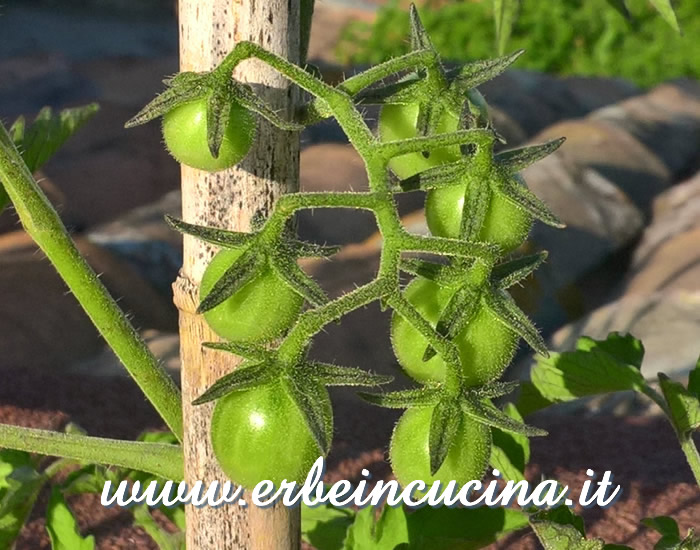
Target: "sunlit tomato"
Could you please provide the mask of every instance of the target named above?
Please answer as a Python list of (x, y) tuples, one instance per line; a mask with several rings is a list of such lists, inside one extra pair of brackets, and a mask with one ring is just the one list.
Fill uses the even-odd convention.
[[(482, 305), (475, 316), (454, 340), (460, 355), (465, 383), (469, 386), (482, 385), (498, 378), (512, 359), (519, 336)], [(444, 381), (446, 366), (442, 358), (437, 354), (425, 363), (423, 358), (427, 345), (427, 340), (414, 327), (398, 314), (394, 313), (391, 325), (391, 336), (394, 352), (400, 364), (406, 373), (418, 382)], [(418, 276), (405, 288), (405, 297), (432, 326), (436, 325), (441, 314), (456, 290), (455, 288), (443, 287), (432, 281)]]
[(250, 149), (255, 135), (256, 117), (238, 103), (233, 103), (218, 157), (214, 157), (209, 150), (207, 136), (207, 99), (204, 97), (199, 99), (177, 106), (163, 116), (162, 130), (166, 147), (173, 157), (179, 162), (198, 169), (213, 172), (230, 168), (243, 159)]
[[(233, 342), (257, 342), (270, 341), (278, 337), (294, 323), (303, 305), (303, 298), (290, 287), (269, 267), (262, 268), (257, 276), (219, 305), (204, 313), (204, 317), (211, 328), (221, 337)], [(242, 251), (226, 249), (217, 253), (203, 274), (200, 289), (200, 298), (204, 300), (215, 284), (240, 255)]]

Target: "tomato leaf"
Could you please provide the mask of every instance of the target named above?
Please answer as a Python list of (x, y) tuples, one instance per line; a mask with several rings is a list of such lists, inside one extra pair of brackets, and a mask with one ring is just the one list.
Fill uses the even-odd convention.
[(160, 550), (185, 550), (185, 542), (184, 533), (169, 533), (157, 523), (146, 505), (141, 504), (133, 507), (134, 525), (143, 529), (156, 543)]
[(382, 549), (398, 549), (411, 540), (408, 531), (408, 515), (402, 507), (393, 507), (385, 506), (376, 520), (373, 507), (365, 507), (358, 512), (353, 523), (349, 529), (343, 546), (344, 550)]
[(677, 20), (675, 12), (670, 0), (650, 0), (651, 3), (665, 21), (677, 32), (681, 35), (681, 30)]
[(411, 51), (425, 50), (436, 51), (429, 36), (421, 20), (416, 6), (412, 3), (409, 10)]
[(329, 395), (324, 386), (302, 374), (297, 374), (289, 377), (287, 387), (292, 398), (301, 412), (310, 431), (320, 451), (324, 456), (328, 453), (332, 436), (332, 412)]
[(430, 467), (431, 475), (435, 475), (442, 465), (457, 434), (461, 425), (462, 419), (462, 415), (457, 401), (453, 400), (440, 400), (434, 408), (431, 417), (429, 437), (429, 445)]
[(79, 534), (78, 525), (61, 492), (58, 487), (53, 487), (47, 510), (46, 523), (46, 528), (50, 537), (53, 550), (93, 550), (95, 547), (95, 541), (93, 536), (83, 537)]
[(556, 403), (544, 397), (536, 386), (531, 381), (523, 381), (520, 385), (520, 392), (516, 402), (516, 406), (523, 416), (527, 416), (537, 411), (548, 407)]
[(307, 364), (309, 373), (319, 382), (325, 386), (377, 386), (393, 382), (393, 376), (374, 374), (359, 368), (348, 367), (344, 367), (331, 364), (316, 362)]
[[(632, 390), (642, 391), (645, 385), (644, 379), (638, 367), (622, 361), (618, 357), (605, 350), (611, 348), (605, 344), (599, 346), (597, 342), (587, 340), (584, 344), (587, 348), (565, 353), (551, 353), (549, 358), (539, 357), (531, 372), (532, 382), (543, 398), (555, 403), (567, 401), (590, 395), (619, 391)], [(622, 343), (618, 339), (617, 344)]]
[(521, 282), (531, 275), (548, 258), (548, 251), (542, 251), (536, 254), (523, 256), (515, 259), (498, 264), (492, 271), (491, 278), (497, 287), (504, 290), (512, 286)]
[(249, 110), (256, 113), (273, 125), (283, 130), (292, 131), (300, 131), (304, 129), (304, 125), (298, 124), (295, 122), (285, 120), (279, 116), (275, 110), (274, 110), (255, 94), (252, 89), (248, 85), (240, 83), (233, 83), (230, 92), (233, 99)]
[(586, 336), (580, 337), (576, 344), (576, 349), (582, 351), (589, 351), (597, 348), (609, 354), (621, 363), (628, 364), (640, 369), (643, 361), (645, 350), (642, 342), (629, 334), (623, 334), (616, 332), (610, 332), (605, 340), (595, 340)]
[(425, 407), (435, 405), (439, 400), (441, 393), (441, 389), (424, 386), (420, 388), (377, 394), (358, 392), (358, 396), (370, 403), (387, 408), (396, 408)]
[(599, 539), (586, 539), (583, 529), (583, 522), (581, 518), (575, 515), (566, 507), (560, 507), (553, 510), (548, 510), (531, 515), (530, 524), (535, 533), (545, 550), (604, 550), (604, 542)]
[(565, 142), (566, 138), (562, 137), (542, 144), (522, 147), (501, 152), (495, 155), (494, 161), (503, 169), (511, 173), (518, 172), (548, 156), (555, 151)]
[(13, 548), (15, 540), (30, 514), (33, 508), (39, 493), (46, 482), (48, 478), (36, 471), (34, 462), (27, 452), (4, 449), (0, 451), (0, 548)]
[(659, 516), (655, 517), (643, 518), (640, 523), (656, 531), (664, 537), (666, 537), (680, 541), (680, 532), (677, 523), (673, 518), (666, 516)]
[(227, 248), (235, 248), (241, 246), (249, 241), (256, 234), (231, 231), (217, 228), (197, 225), (188, 223), (169, 215), (165, 215), (165, 219), (169, 226), (181, 233), (193, 236), (200, 240), (219, 246)]
[[(492, 428), (492, 439), (493, 443), (490, 464), (495, 468), (501, 471), (506, 479), (518, 482), (525, 479), (524, 474), (525, 469), (530, 457), (530, 447), (529, 440), (525, 435), (509, 432), (505, 432), (497, 428)], [(508, 402), (504, 408), (503, 412), (514, 420), (522, 423), (523, 419), (516, 407), (516, 406)]]
[(168, 88), (149, 103), (134, 116), (125, 123), (124, 128), (130, 128), (144, 124), (164, 115), (179, 105), (198, 99), (210, 93), (210, 89), (206, 82), (206, 76), (193, 73), (182, 73), (189, 75), (186, 77), (176, 77), (168, 81), (171, 87)]
[(202, 343), (202, 346), (210, 349), (229, 352), (252, 361), (262, 361), (270, 358), (270, 353), (265, 349), (257, 345), (241, 342), (206, 342)]
[(232, 265), (227, 269), (219, 280), (214, 285), (209, 293), (201, 302), (197, 310), (197, 314), (201, 314), (214, 308), (225, 301), (257, 276), (265, 260), (265, 256), (260, 254), (252, 249), (248, 249), (240, 255)]
[(292, 289), (309, 303), (315, 307), (323, 305), (329, 302), (329, 299), (325, 292), (310, 276), (305, 273), (297, 263), (296, 259), (286, 254), (276, 254), (271, 264), (273, 269), (277, 275), (287, 283)]
[(61, 485), (62, 493), (67, 496), (77, 494), (101, 493), (106, 481), (110, 481), (116, 486), (125, 477), (126, 473), (123, 469), (112, 467), (108, 468), (104, 466), (93, 464), (89, 464), (78, 469), (69, 474)]
[(539, 332), (532, 322), (528, 318), (520, 309), (512, 298), (506, 291), (499, 289), (492, 289), (492, 291), (484, 293), (484, 298), (486, 306), (499, 320), (520, 336), (539, 354), (545, 357), (549, 355), (546, 345)]
[(539, 198), (528, 189), (522, 180), (518, 175), (509, 175), (502, 173), (499, 175), (494, 175), (491, 180), (496, 190), (507, 200), (529, 213), (535, 218), (550, 226), (558, 228), (564, 228), (565, 224), (560, 221)]
[(316, 548), (321, 548), (325, 550), (342, 550), (347, 533), (355, 518), (355, 512), (344, 508), (337, 508), (327, 503), (322, 505), (313, 507), (302, 505), (301, 516), (301, 531), (303, 540)]
[(527, 425), (513, 418), (497, 408), (493, 404), (486, 400), (480, 400), (466, 396), (461, 403), (463, 411), (469, 416), (482, 423), (492, 427), (498, 428), (506, 432), (520, 434), (530, 437), (549, 435), (545, 430), (532, 426)]
[(268, 361), (263, 363), (255, 364), (249, 366), (241, 365), (232, 372), (220, 378), (200, 396), (191, 403), (194, 405), (200, 405), (220, 398), (234, 391), (240, 391), (260, 386), (272, 380), (275, 374), (271, 365)]
[(519, 50), (513, 53), (493, 59), (475, 61), (466, 64), (454, 71), (448, 72), (448, 77), (451, 81), (450, 87), (456, 90), (466, 93), (467, 90), (474, 88), (494, 78), (502, 73), (524, 53), (524, 50)]
[(231, 110), (231, 100), (227, 95), (225, 89), (215, 88), (208, 97), (206, 113), (207, 115), (207, 141), (209, 150), (214, 158), (218, 158), (220, 149), (229, 121)]
[(671, 420), (679, 434), (687, 435), (690, 432), (700, 428), (700, 400), (683, 387), (683, 385), (672, 380), (663, 373), (659, 373), (658, 376), (662, 392), (670, 410)]
[(519, 6), (519, 0), (493, 0), (494, 17), (495, 25), (497, 48), (499, 55), (503, 55), (512, 32), (513, 26), (517, 17)]

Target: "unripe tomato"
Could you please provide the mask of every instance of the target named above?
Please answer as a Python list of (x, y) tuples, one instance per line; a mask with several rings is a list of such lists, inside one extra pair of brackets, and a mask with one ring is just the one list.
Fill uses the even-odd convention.
[[(303, 298), (290, 287), (269, 267), (264, 267), (254, 279), (250, 281), (222, 303), (203, 314), (211, 329), (221, 337), (232, 342), (257, 342), (270, 341), (278, 337), (293, 324), (300, 312), (303, 305)], [(215, 284), (241, 254), (240, 249), (225, 249), (216, 254), (204, 272), (200, 288), (200, 298), (204, 300)]]
[[(223, 471), (231, 480), (247, 489), (251, 489), (261, 481), (270, 480), (278, 486), (283, 480), (303, 482), (310, 468), (318, 458), (320, 453), (299, 409), (282, 384), (278, 381), (270, 384), (228, 394), (216, 402), (212, 418), (211, 431), (211, 440), (214, 453)], [(330, 410), (330, 399), (325, 406)]]
[[(491, 192), (489, 206), (480, 232), (477, 240), (498, 244), (505, 253), (518, 247), (526, 238), (532, 225), (533, 220), (530, 214), (521, 208), (515, 205), (498, 193)], [(431, 190), (427, 193), (425, 211), (428, 227), (433, 235), (451, 238), (459, 238), (465, 197), (466, 185), (454, 185)]]
[[(418, 103), (401, 105), (388, 104), (382, 107), (379, 118), (379, 135), (383, 142), (413, 138), (418, 136), (416, 124), (419, 110)], [(460, 146), (454, 146), (445, 148), (431, 150), (428, 159), (421, 153), (411, 153), (392, 159), (390, 163), (391, 168), (399, 178), (404, 179), (430, 168), (441, 164), (458, 161), (461, 157)], [(445, 108), (441, 115), (436, 133), (450, 133), (456, 131), (459, 126), (459, 117)]]
[(489, 461), (492, 441), (490, 428), (462, 414), (460, 427), (442, 465), (434, 476), (430, 472), (429, 435), (433, 407), (409, 408), (402, 416), (395, 427), (390, 444), (390, 459), (393, 471), (400, 484), (404, 486), (415, 480), (420, 480), (429, 485), (436, 481), (445, 484), (454, 479), (460, 486), (472, 480), (480, 480), (483, 476)]
[(214, 172), (230, 168), (241, 160), (249, 151), (255, 134), (256, 122), (255, 116), (235, 101), (231, 106), (230, 114), (218, 157), (214, 157), (209, 150), (207, 136), (207, 97), (202, 98), (179, 105), (164, 115), (162, 127), (164, 141), (169, 152), (178, 162), (205, 171)]
[[(465, 384), (469, 386), (478, 386), (497, 379), (507, 367), (515, 352), (518, 336), (483, 305), (454, 340), (460, 354)], [(438, 354), (425, 363), (422, 359), (428, 343), (421, 333), (402, 317), (394, 312), (391, 325), (391, 336), (394, 352), (400, 364), (406, 373), (420, 383), (445, 381), (446, 364)], [(432, 326), (436, 325), (442, 312), (455, 292), (456, 288), (442, 287), (427, 278), (417, 277), (406, 288), (404, 292), (405, 297)]]

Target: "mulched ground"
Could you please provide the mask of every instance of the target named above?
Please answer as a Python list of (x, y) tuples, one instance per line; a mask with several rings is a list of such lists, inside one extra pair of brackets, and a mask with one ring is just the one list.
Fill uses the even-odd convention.
[[(641, 549), (651, 548), (659, 536), (639, 527), (639, 521), (646, 516), (671, 515), (677, 520), (683, 533), (694, 524), (700, 527), (700, 494), (672, 432), (664, 419), (651, 417), (622, 418), (614, 417), (567, 417), (541, 414), (529, 421), (550, 431), (550, 437), (532, 440), (532, 459), (527, 478), (534, 480), (543, 474), (576, 488), (582, 485), (587, 467), (597, 471), (611, 470), (624, 492), (620, 500), (608, 509), (591, 508), (583, 512), (589, 535), (603, 537), (607, 542), (625, 544)], [(86, 378), (25, 371), (3, 371), (0, 389), (0, 422), (40, 428), (59, 429), (69, 421), (77, 422), (92, 435), (120, 438), (133, 438), (143, 430), (163, 427), (157, 415), (133, 383), (128, 379)], [(376, 478), (389, 476), (390, 471), (383, 452), (396, 416), (351, 399), (344, 392), (336, 395), (336, 437), (334, 450), (329, 459), (328, 481), (358, 478), (361, 468), (368, 468)], [(98, 549), (150, 549), (156, 547), (143, 531), (130, 526), (129, 514), (114, 508), (105, 510), (99, 503), (99, 495), (73, 498), (70, 502), (79, 519), (81, 530), (96, 535)], [(51, 548), (41, 518), (47, 498), (43, 495), (30, 522), (17, 544), (17, 550), (40, 550)], [(529, 550), (538, 546), (531, 536), (512, 536), (493, 548)]]

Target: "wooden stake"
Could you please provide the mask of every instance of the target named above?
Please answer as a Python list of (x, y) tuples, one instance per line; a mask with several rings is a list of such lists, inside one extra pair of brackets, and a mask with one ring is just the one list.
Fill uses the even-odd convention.
[[(242, 231), (249, 231), (251, 218), (257, 211), (267, 214), (281, 194), (298, 190), (299, 135), (277, 130), (261, 119), (255, 145), (245, 160), (234, 169), (212, 174), (182, 166), (182, 217), (188, 222)], [(297, 63), (299, 54), (299, 0), (179, 0), (180, 70), (200, 71), (211, 70), (240, 40), (249, 40)], [(205, 350), (201, 346), (201, 342), (217, 340), (201, 317), (194, 313), (198, 302), (198, 287), (203, 271), (216, 249), (185, 235), (184, 242), (184, 265), (174, 288), (175, 302), (180, 311), (183, 409), (184, 414), (186, 479), (191, 485), (201, 479), (206, 485), (213, 480), (226, 481), (213, 455), (209, 436), (212, 405), (192, 407), (190, 403), (215, 381), (236, 367), (236, 360), (229, 354)], [(299, 511), (278, 507), (265, 510), (256, 509), (249, 501), (247, 508), (231, 504), (217, 508), (186, 506), (187, 550), (297, 550), (300, 545)], [(258, 61), (250, 60), (241, 64), (233, 76), (239, 80), (250, 83), (258, 93), (284, 116), (291, 117), (296, 95), (286, 80)]]

